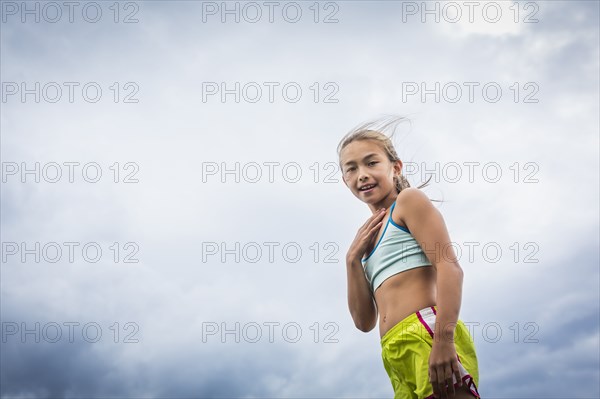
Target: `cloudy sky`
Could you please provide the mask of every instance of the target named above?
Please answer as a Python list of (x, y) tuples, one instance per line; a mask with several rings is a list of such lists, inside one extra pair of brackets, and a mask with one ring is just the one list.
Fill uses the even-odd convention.
[(345, 252), (370, 212), (340, 181), (336, 148), (341, 137), (358, 124), (387, 115), (402, 115), (411, 119), (397, 128), (393, 139), (412, 186), (434, 177), (425, 191), (442, 212), (465, 274), (460, 318), (471, 327), (479, 361), (479, 390), (484, 398), (591, 398), (600, 396), (599, 357), (599, 3), (595, 1), (483, 2), (441, 2), (359, 1), (258, 3), (174, 1), (44, 3), (2, 1), (0, 30), (1, 116), (1, 313), (0, 394), (2, 398), (118, 397), (387, 398), (394, 394), (382, 363), (378, 327), (365, 334), (354, 327), (347, 305)]

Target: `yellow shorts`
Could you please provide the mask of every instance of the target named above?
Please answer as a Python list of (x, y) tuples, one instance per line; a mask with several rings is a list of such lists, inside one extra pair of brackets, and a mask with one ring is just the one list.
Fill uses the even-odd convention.
[[(381, 339), (383, 364), (390, 378), (394, 391), (394, 399), (426, 399), (433, 398), (433, 388), (429, 379), (429, 357), (433, 343), (437, 306), (422, 309), (408, 316), (390, 329)], [(459, 363), (460, 373), (463, 384), (467, 386), (476, 399), (480, 397), (477, 388), (479, 379), (477, 358), (473, 341), (465, 324), (459, 319), (455, 328), (454, 341)], [(456, 378), (453, 374), (454, 387), (458, 387)]]

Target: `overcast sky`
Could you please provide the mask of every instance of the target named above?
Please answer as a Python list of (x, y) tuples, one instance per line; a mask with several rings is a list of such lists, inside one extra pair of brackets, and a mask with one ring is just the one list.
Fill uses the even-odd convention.
[(339, 177), (336, 148), (342, 136), (358, 124), (387, 115), (407, 116), (411, 122), (399, 124), (393, 139), (413, 187), (434, 176), (425, 191), (441, 210), (465, 274), (460, 317), (471, 329), (479, 361), (479, 390), (483, 398), (591, 398), (600, 396), (599, 355), (599, 5), (598, 1), (480, 2), (433, 2), (367, 1), (245, 3), (179, 1), (103, 2), (75, 4), (1, 1), (0, 45), (2, 190), (1, 195), (1, 313), (0, 394), (2, 398), (114, 397), (387, 398), (394, 394), (381, 359), (379, 327), (365, 334), (354, 327), (347, 305), (345, 254), (358, 229), (370, 215), (368, 207), (351, 194)]

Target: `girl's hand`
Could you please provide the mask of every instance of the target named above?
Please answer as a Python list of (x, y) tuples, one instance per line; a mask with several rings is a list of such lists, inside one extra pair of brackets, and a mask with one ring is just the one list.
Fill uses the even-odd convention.
[(433, 388), (435, 398), (455, 398), (455, 390), (452, 377), (454, 373), (458, 386), (462, 386), (462, 381), (459, 370), (457, 353), (453, 342), (434, 341), (429, 359), (429, 378)]
[(365, 253), (370, 243), (372, 243), (383, 222), (382, 219), (385, 214), (385, 209), (382, 208), (371, 216), (359, 229), (356, 236), (349, 249), (347, 255), (348, 260), (360, 259)]

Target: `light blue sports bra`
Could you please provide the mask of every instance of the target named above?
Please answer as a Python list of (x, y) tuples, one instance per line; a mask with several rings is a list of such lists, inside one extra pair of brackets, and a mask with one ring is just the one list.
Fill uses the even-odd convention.
[[(361, 260), (363, 264), (365, 274), (370, 284), (373, 293), (388, 278), (398, 273), (414, 268), (424, 266), (431, 266), (431, 263), (426, 256), (418, 243), (407, 228), (401, 226), (395, 223), (392, 218), (392, 213), (396, 203), (394, 202), (390, 210), (390, 214), (382, 235), (376, 245), (368, 256)], [(389, 230), (390, 224), (393, 225)]]

